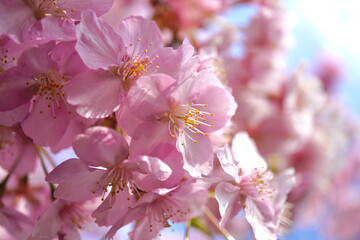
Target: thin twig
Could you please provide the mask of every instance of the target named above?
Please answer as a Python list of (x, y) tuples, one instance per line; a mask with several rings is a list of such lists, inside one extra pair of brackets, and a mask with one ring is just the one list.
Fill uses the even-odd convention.
[[(48, 172), (45, 164), (44, 161), (43, 157), (41, 153), (41, 147), (40, 147), (36, 145), (35, 146), (35, 147), (37, 151), (41, 164), (42, 167), (46, 177), (48, 174)], [(51, 192), (51, 196), (52, 200), (55, 200), (54, 194), (55, 188), (55, 186), (51, 183), (49, 181), (49, 185)]]
[(189, 240), (189, 232), (191, 225), (191, 219), (190, 219), (186, 221), (186, 228), (184, 240)]
[(44, 153), (45, 157), (46, 157), (53, 168), (57, 167), (56, 166), (56, 165), (53, 159), (48, 152), (44, 149), (40, 147), (40, 150)]
[(235, 238), (231, 236), (229, 232), (224, 228), (220, 228), (218, 220), (213, 214), (206, 206), (204, 209), (204, 213), (214, 225), (225, 237), (228, 240), (235, 240)]
[(18, 165), (18, 164), (20, 161), (21, 157), (19, 156), (14, 163), (10, 169), (7, 175), (0, 184), (0, 199), (2, 198), (3, 194), (4, 194), (6, 189), (6, 185), (10, 177), (15, 170)]

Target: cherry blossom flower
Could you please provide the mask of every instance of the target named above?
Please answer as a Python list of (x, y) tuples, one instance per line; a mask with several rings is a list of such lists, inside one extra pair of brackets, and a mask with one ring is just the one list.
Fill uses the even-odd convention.
[(219, 149), (217, 153), (219, 160), (224, 171), (232, 177), (234, 181), (226, 182), (222, 182), (217, 185), (215, 191), (216, 198), (219, 203), (219, 208), (222, 218), (220, 222), (220, 226), (224, 226), (243, 208), (245, 208), (246, 217), (253, 229), (256, 239), (275, 239), (279, 231), (280, 219), (288, 193), (291, 189), (294, 182), (294, 169), (289, 169), (274, 178), (273, 174), (267, 170), (267, 164), (257, 152), (255, 145), (245, 133), (238, 133), (233, 140), (232, 150), (227, 146), (223, 149)]
[(85, 67), (74, 49), (74, 43), (69, 42), (56, 45), (52, 42), (38, 46), (38, 48), (32, 48), (22, 54), (18, 61), (18, 65), (4, 73), (0, 79), (1, 102), (0, 111), (5, 112), (0, 114), (0, 119), (4, 118), (8, 119), (7, 124), (13, 124), (17, 122), (9, 122), (9, 114), (13, 121), (20, 121), (25, 134), (31, 137), (37, 145), (49, 146), (58, 149), (71, 145), (72, 137), (84, 130), (86, 121), (75, 113), (66, 98), (65, 87), (72, 77)]
[(91, 202), (69, 202), (61, 199), (57, 199), (52, 203), (40, 217), (33, 230), (29, 239), (32, 240), (36, 240), (40, 239), (43, 240), (52, 239), (57, 236), (60, 239), (80, 239), (80, 236), (77, 230), (81, 230), (85, 228), (86, 224), (92, 221), (90, 217)]
[(157, 236), (162, 229), (165, 228), (171, 227), (170, 222), (175, 223), (182, 222), (202, 214), (202, 209), (198, 206), (203, 206), (207, 200), (207, 191), (201, 186), (197, 185), (193, 182), (186, 181), (174, 189), (159, 189), (156, 191), (144, 194), (128, 212), (124, 217), (119, 219), (108, 232), (106, 236), (108, 238), (113, 237), (117, 230), (123, 226), (135, 220), (138, 220), (133, 232), (129, 233), (130, 239), (152, 239)]
[(98, 0), (91, 0), (87, 1), (81, 0), (21, 0), (0, 1), (0, 35), (6, 35), (17, 42), (22, 42), (29, 37), (35, 39), (40, 38), (54, 40), (75, 40), (75, 26), (71, 19), (79, 20), (82, 11), (88, 9), (92, 9), (100, 16), (110, 9), (113, 1), (109, 0), (101, 1), (101, 5)]
[[(231, 95), (222, 85), (215, 75), (209, 71), (200, 71), (202, 72), (191, 74), (188, 72), (182, 76), (177, 81), (166, 75), (154, 74), (148, 77), (143, 77), (138, 80), (133, 88), (130, 90), (129, 107), (133, 114), (145, 122), (140, 124), (133, 137), (140, 140), (133, 142), (135, 143), (148, 142), (150, 137), (153, 143), (160, 142), (171, 142), (171, 137), (175, 138), (178, 150), (183, 154), (185, 162), (184, 167), (192, 176), (198, 177), (202, 174), (207, 174), (211, 171), (213, 154), (212, 146), (208, 134), (223, 127), (230, 119), (236, 109), (236, 105)], [(151, 132), (145, 130), (152, 129)]]
[[(74, 150), (81, 159), (71, 159), (64, 162), (54, 169), (46, 178), (47, 181), (59, 184), (54, 193), (55, 197), (71, 201), (75, 201), (88, 200), (101, 195), (103, 202), (93, 215), (97, 219), (97, 223), (101, 225), (109, 225), (113, 224), (120, 213), (125, 214), (128, 209), (133, 203), (136, 197), (139, 193), (138, 186), (142, 186), (142, 190), (150, 191), (158, 185), (171, 187), (175, 186), (183, 176), (176, 174), (170, 178), (172, 172), (171, 168), (158, 158), (144, 155), (138, 155), (132, 156), (127, 143), (121, 135), (113, 130), (102, 127), (89, 128), (86, 133), (82, 135), (78, 135), (74, 142)], [(144, 181), (143, 185), (140, 181)]]
[(108, 116), (119, 108), (120, 104), (136, 80), (141, 76), (148, 75), (155, 72), (160, 72), (168, 74), (175, 74), (177, 67), (174, 63), (182, 57), (183, 51), (176, 51), (171, 48), (164, 48), (160, 31), (154, 22), (146, 20), (141, 17), (129, 17), (123, 20), (116, 31), (105, 21), (96, 17), (94, 13), (90, 11), (86, 11), (82, 15), (81, 23), (77, 27), (77, 40), (76, 49), (84, 62), (91, 70), (84, 71), (80, 74), (70, 83), (69, 102), (78, 106), (76, 111), (84, 117), (93, 118), (100, 118)]

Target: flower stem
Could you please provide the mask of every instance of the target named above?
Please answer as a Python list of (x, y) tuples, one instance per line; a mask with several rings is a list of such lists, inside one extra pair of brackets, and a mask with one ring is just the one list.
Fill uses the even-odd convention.
[(213, 214), (206, 206), (204, 209), (204, 213), (214, 225), (225, 237), (228, 240), (235, 240), (235, 238), (231, 236), (229, 232), (224, 228), (220, 228), (220, 226), (218, 220)]
[[(45, 164), (44, 161), (43, 157), (41, 153), (42, 152), (42, 148), (36, 145), (35, 146), (35, 147), (37, 151), (37, 153), (39, 157), (41, 164), (42, 167), (45, 175), (46, 177), (48, 174), (48, 172)], [(51, 183), (49, 183), (49, 185), (51, 192), (51, 197), (54, 202), (55, 199), (54, 194), (55, 188), (53, 184)]]
[(40, 151), (44, 154), (46, 158), (54, 169), (56, 167), (56, 163), (55, 165), (54, 161), (50, 155), (45, 149), (41, 148), (40, 147)]
[(191, 219), (190, 219), (186, 221), (186, 228), (184, 240), (189, 240), (189, 232), (191, 225)]
[(18, 164), (20, 161), (21, 157), (19, 156), (14, 163), (8, 173), (8, 174), (3, 180), (0, 184), (0, 200), (5, 192), (6, 188), (6, 186), (7, 182), (12, 174), (15, 170), (18, 165)]

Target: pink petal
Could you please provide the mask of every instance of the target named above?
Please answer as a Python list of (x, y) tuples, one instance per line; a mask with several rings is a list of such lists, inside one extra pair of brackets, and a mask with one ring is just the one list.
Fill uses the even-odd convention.
[(55, 45), (55, 44), (56, 43), (53, 41), (43, 44), (39, 45), (41, 46), (31, 48), (23, 53), (20, 57), (17, 64), (18, 64), (19, 69), (21, 69), (22, 75), (31, 78), (36, 74), (42, 73), (46, 73), (52, 67), (53, 67), (57, 66), (55, 62), (52, 61), (49, 57), (50, 52), (54, 49)]
[(105, 71), (100, 71), (86, 70), (73, 78), (66, 86), (65, 91), (68, 97), (68, 101), (70, 104), (77, 105), (77, 112), (81, 115), (87, 118), (102, 118), (108, 116), (118, 109), (120, 101), (122, 97), (121, 82), (109, 72)]
[(101, 19), (97, 18), (94, 12), (88, 10), (82, 13), (82, 18), (80, 24), (77, 25), (77, 30), (76, 34), (78, 40), (76, 44), (76, 49), (86, 65), (90, 68), (95, 69), (107, 69), (111, 66), (118, 64), (118, 55), (122, 47), (123, 49), (123, 43), (121, 38), (107, 22)]
[(0, 125), (7, 126), (11, 126), (19, 122), (25, 118), (29, 112), (30, 101), (12, 110), (1, 112), (0, 113)]
[(232, 219), (234, 217), (238, 214), (241, 210), (243, 206), (240, 199), (240, 193), (239, 188), (229, 183), (223, 182), (221, 182), (216, 186), (215, 191), (215, 195), (217, 200), (219, 204), (219, 210), (222, 217), (220, 222), (220, 226), (223, 227), (227, 225)]
[(77, 201), (88, 200), (100, 195), (103, 191), (101, 184), (97, 184), (97, 182), (102, 182), (102, 178), (104, 174), (105, 170), (98, 170), (90, 171), (84, 162), (78, 159), (71, 159), (64, 162), (59, 165), (51, 172), (47, 175), (45, 179), (46, 181), (59, 184), (55, 191), (54, 195), (55, 197), (70, 201)]
[(130, 136), (133, 136), (138, 126), (144, 122), (140, 119), (134, 116), (134, 115), (130, 110), (128, 106), (128, 102), (126, 97), (122, 103), (120, 108), (115, 112), (117, 124), (124, 132)]
[(25, 142), (21, 152), (21, 158), (14, 172), (17, 176), (23, 176), (28, 173), (32, 172), (35, 168), (38, 158), (37, 157), (37, 153), (35, 148), (32, 142)]
[(70, 115), (67, 111), (61, 110), (67, 108), (63, 103), (62, 109), (59, 109), (55, 106), (48, 108), (46, 100), (37, 98), (37, 102), (35, 103), (31, 113), (29, 115), (21, 124), (23, 130), (26, 135), (33, 139), (34, 143), (43, 146), (55, 146), (60, 140), (64, 134), (66, 130), (69, 123)]
[(243, 172), (246, 175), (247, 172), (252, 171), (257, 168), (258, 169), (260, 169), (264, 171), (267, 169), (267, 165), (264, 159), (261, 157), (256, 148), (256, 146), (252, 139), (249, 137), (247, 133), (243, 132), (235, 135), (234, 140), (233, 138), (232, 148), (234, 156), (238, 163), (238, 166)]
[(96, 219), (96, 223), (100, 226), (110, 226), (114, 224), (118, 219), (123, 218), (128, 211), (130, 207), (134, 204), (136, 200), (134, 196), (129, 194), (129, 189), (126, 188), (125, 190), (118, 193), (113, 196), (109, 194), (99, 207), (92, 213), (92, 217)]
[(30, 78), (21, 76), (21, 72), (17, 71), (17, 69), (13, 69), (8, 71), (5, 75), (0, 78), (0, 112), (14, 111), (18, 108), (27, 104), (28, 106), (30, 101), (33, 96), (33, 91), (31, 86), (27, 86), (26, 82), (29, 82)]
[(60, 8), (66, 11), (68, 16), (74, 19), (79, 20), (81, 16), (81, 12), (86, 10), (88, 9), (92, 10), (97, 14), (95, 15), (100, 16), (107, 12), (111, 7), (113, 3), (113, 0), (102, 0), (100, 5), (98, 0), (62, 0), (60, 4)]
[(224, 171), (234, 178), (237, 183), (238, 183), (241, 181), (240, 172), (239, 173), (240, 168), (238, 167), (238, 163), (234, 158), (231, 150), (227, 144), (224, 148), (222, 148), (218, 149), (216, 153), (219, 161)]
[(6, 231), (8, 232), (17, 239), (26, 239), (29, 235), (30, 234), (33, 227), (33, 224), (31, 220), (25, 215), (13, 209), (5, 207), (2, 207), (0, 213), (0, 225), (5, 228)]
[(233, 97), (229, 92), (222, 87), (210, 86), (197, 94), (199, 95), (193, 99), (193, 103), (208, 104), (205, 110), (214, 115), (206, 118), (206, 122), (210, 125), (214, 125), (214, 127), (206, 131), (208, 132), (213, 131), (224, 127), (234, 114), (237, 106)]
[(53, 40), (60, 41), (69, 41), (76, 40), (76, 31), (74, 23), (72, 20), (64, 18), (50, 17), (45, 17), (34, 24), (30, 30), (29, 33), (31, 39)]
[(271, 205), (268, 201), (257, 200), (248, 198), (246, 202), (245, 215), (248, 222), (251, 226), (253, 230), (256, 239), (263, 239), (276, 240), (277, 238), (276, 233), (277, 227), (272, 218), (270, 217), (274, 215), (274, 211)]
[(61, 208), (65, 205), (65, 201), (61, 200), (62, 199), (57, 199), (52, 203), (40, 217), (37, 223), (34, 228), (30, 238), (31, 240), (42, 239), (49, 239), (57, 235), (58, 232), (61, 231), (61, 220), (59, 214)]
[[(172, 188), (178, 185), (181, 180), (185, 175), (185, 171), (183, 168), (183, 159), (181, 153), (179, 153), (173, 145), (168, 143), (164, 143), (157, 146), (151, 151), (145, 148), (142, 149), (142, 154), (146, 154), (150, 156), (155, 156), (158, 158), (169, 167), (170, 167), (170, 171), (171, 175), (167, 176), (162, 181), (160, 178), (152, 176), (149, 174), (136, 174), (134, 178), (136, 185), (145, 190), (149, 192), (150, 191), (156, 188)], [(131, 152), (134, 153), (132, 150), (131, 148)]]
[(11, 0), (9, 1), (0, 1), (0, 35), (8, 35), (12, 39), (18, 43), (23, 41), (29, 29), (36, 21), (32, 10), (28, 7), (21, 1), (15, 0)]
[(55, 61), (58, 65), (58, 66), (57, 70), (62, 74), (66, 76), (74, 76), (81, 72), (86, 68), (83, 62), (78, 54), (75, 50), (75, 41), (71, 41), (73, 42), (62, 42), (56, 45), (54, 49), (51, 52), (51, 59)]
[(163, 113), (167, 112), (170, 108), (168, 104), (168, 95), (169, 91), (175, 82), (175, 80), (167, 75), (159, 74), (152, 74), (152, 75), (143, 77), (137, 80), (135, 85), (129, 90), (128, 97), (129, 107), (133, 114), (143, 120), (156, 120), (160, 118)]
[(104, 127), (93, 127), (88, 129), (84, 134), (79, 135), (74, 141), (73, 146), (74, 150), (78, 157), (91, 166), (101, 166), (105, 167), (112, 166), (128, 157), (129, 151), (127, 142), (121, 134), (111, 129)]
[(74, 138), (76, 135), (84, 132), (86, 128), (86, 126), (79, 121), (74, 119), (70, 119), (69, 123), (63, 135), (59, 141), (55, 146), (51, 147), (51, 151), (54, 153), (56, 153), (63, 149), (64, 149), (71, 146), (73, 143)]
[[(196, 72), (199, 65), (199, 57), (194, 55), (195, 51), (193, 46), (190, 43), (187, 38), (185, 38), (182, 45), (177, 49), (175, 50), (171, 48), (163, 48), (159, 49), (157, 53), (159, 57), (156, 63), (159, 67), (159, 73), (163, 73), (168, 75), (180, 81), (184, 80), (188, 78)], [(174, 64), (175, 61), (178, 64)]]
[[(148, 209), (149, 204), (148, 204), (144, 203), (146, 204), (141, 204), (138, 206), (129, 210), (125, 217), (121, 218), (118, 219), (113, 225), (107, 233), (105, 237), (107, 239), (111, 239), (116, 233), (118, 229), (131, 222), (144, 216), (145, 216), (146, 212), (147, 207)], [(141, 200), (143, 197), (139, 199)]]
[[(132, 44), (135, 49), (134, 52), (139, 52), (145, 50), (143, 49), (148, 49), (148, 54), (152, 54), (153, 51), (157, 51), (157, 48), (163, 46), (162, 35), (157, 25), (154, 21), (150, 21), (142, 17), (136, 16), (131, 16), (124, 19), (119, 26), (118, 32), (123, 41), (125, 46)], [(140, 38), (140, 41), (137, 40)], [(149, 45), (152, 44), (152, 46)]]
[(175, 145), (175, 139), (171, 137), (168, 128), (168, 123), (163, 123), (156, 121), (151, 121), (147, 122), (144, 122), (140, 125), (138, 127), (132, 136), (132, 140), (130, 144), (130, 148), (132, 149), (131, 153), (138, 153), (143, 152), (146, 148), (146, 151), (151, 151), (156, 148), (159, 144), (164, 143), (170, 143)]
[[(188, 137), (184, 135), (186, 133), (180, 133), (177, 142), (177, 147), (179, 151), (183, 154), (185, 161), (184, 165), (184, 169), (188, 171), (191, 176), (196, 177), (201, 177), (202, 174), (205, 175), (209, 174), (211, 172), (213, 164), (213, 151), (212, 144), (207, 136), (201, 135), (203, 134), (196, 135), (197, 143)], [(183, 145), (180, 143), (184, 143)]]

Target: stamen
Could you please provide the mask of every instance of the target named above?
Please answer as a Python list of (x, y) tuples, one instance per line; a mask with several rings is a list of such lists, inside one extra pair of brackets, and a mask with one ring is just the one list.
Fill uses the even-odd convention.
[[(67, 102), (65, 93), (63, 93), (63, 89), (65, 85), (68, 81), (67, 78), (59, 74), (55, 68), (52, 68), (46, 73), (39, 74), (33, 77), (33, 79), (35, 82), (35, 89), (34, 95), (36, 99), (32, 99), (35, 103), (37, 98), (41, 97), (40, 104), (41, 104), (40, 109), (40, 113), (42, 113), (43, 105), (48, 106), (46, 107), (51, 109), (54, 119), (56, 119), (55, 112), (55, 108), (61, 109), (61, 104), (64, 103), (67, 109), (68, 113), (71, 113), (70, 108)], [(31, 83), (26, 82), (27, 87)]]
[[(193, 104), (191, 105), (185, 105), (174, 108), (169, 115), (169, 126), (168, 124), (170, 134), (174, 137), (179, 137), (179, 133), (184, 134), (184, 136), (190, 139), (195, 143), (198, 143), (198, 140), (194, 139), (191, 135), (194, 134), (193, 136), (200, 134), (205, 135), (203, 136), (208, 136), (208, 134), (196, 126), (202, 126), (214, 128), (214, 125), (210, 125), (206, 123), (205, 115), (211, 116), (213, 114), (205, 111), (199, 110), (199, 107), (207, 107), (207, 104)], [(182, 142), (181, 145), (185, 145)]]

